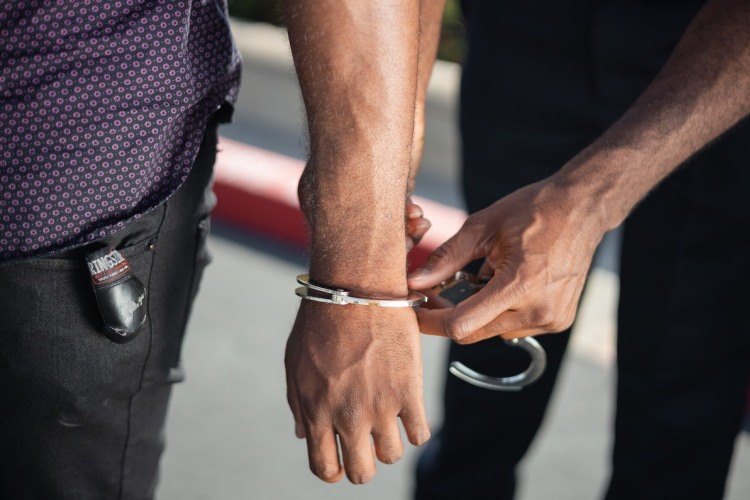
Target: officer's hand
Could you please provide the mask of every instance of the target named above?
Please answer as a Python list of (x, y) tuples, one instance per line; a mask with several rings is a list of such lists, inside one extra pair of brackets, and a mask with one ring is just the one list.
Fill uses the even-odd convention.
[(473, 260), (486, 258), (479, 275), (491, 277), (489, 283), (476, 294), (454, 307), (435, 309), (418, 308), (417, 315), (421, 331), (428, 334), (445, 336), (461, 343), (471, 343), (498, 335), (506, 339), (548, 332), (561, 332), (572, 324), (583, 287), (595, 250), (604, 233), (597, 218), (590, 214), (582, 201), (569, 199), (566, 192), (548, 179), (525, 187), (507, 196), (484, 210), (469, 217), (459, 232), (433, 252), (423, 267), (413, 272), (408, 281), (410, 289), (424, 289), (437, 285)]

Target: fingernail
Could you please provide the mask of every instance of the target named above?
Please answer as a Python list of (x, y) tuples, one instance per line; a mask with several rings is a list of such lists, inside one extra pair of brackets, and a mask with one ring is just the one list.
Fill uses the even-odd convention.
[(420, 268), (409, 274), (408, 279), (410, 281), (419, 281), (424, 279), (429, 273), (426, 269), (422, 268)]
[(423, 212), (419, 206), (415, 205), (411, 205), (409, 208), (407, 216), (410, 219), (415, 219), (419, 218), (423, 216)]

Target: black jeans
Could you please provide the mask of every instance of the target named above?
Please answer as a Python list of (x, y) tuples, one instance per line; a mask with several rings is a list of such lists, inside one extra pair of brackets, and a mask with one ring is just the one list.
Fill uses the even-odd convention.
[[(0, 266), (0, 499), (147, 499), (153, 496), (157, 480), (158, 463), (164, 446), (163, 431), (172, 383), (181, 380), (180, 351), (186, 324), (203, 270), (209, 260), (205, 245), (213, 196), (210, 187), (216, 150), (216, 124), (211, 124), (188, 179), (171, 198), (105, 241), (54, 256)], [(104, 244), (119, 249), (147, 289), (148, 318), (140, 335), (128, 344), (112, 343), (101, 331), (102, 323), (82, 255)]]

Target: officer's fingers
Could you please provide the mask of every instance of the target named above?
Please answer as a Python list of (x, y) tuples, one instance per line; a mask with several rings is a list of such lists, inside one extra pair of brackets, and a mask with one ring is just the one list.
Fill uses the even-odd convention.
[(417, 316), (420, 331), (429, 335), (436, 335), (450, 338), (461, 344), (471, 344), (494, 337), (501, 336), (506, 339), (544, 333), (545, 330), (538, 328), (520, 328), (527, 323), (522, 317), (517, 317), (515, 312), (506, 311), (500, 315), (500, 321), (496, 324), (490, 323), (482, 327), (478, 328), (459, 338), (450, 336), (445, 325), (449, 321), (450, 311), (445, 309), (425, 310), (417, 309)]
[(511, 294), (504, 293), (502, 289), (498, 289), (498, 281), (491, 280), (489, 284), (472, 296), (450, 309), (427, 310), (421, 309), (416, 309), (420, 330), (424, 333), (434, 335), (445, 336), (459, 342), (463, 342), (465, 338), (475, 335), (485, 338), (495, 335), (482, 329), (508, 310), (513, 304), (515, 297)]
[(443, 308), (452, 308), (456, 305), (453, 302), (444, 297), (440, 296), (440, 291), (433, 288), (430, 288), (418, 291), (423, 294), (428, 298), (427, 302), (422, 304), (420, 308), (434, 309)]
[[(522, 328), (521, 329), (509, 330), (499, 336), (501, 339), (510, 340), (514, 338), (520, 338), (547, 333), (543, 328)], [(485, 329), (482, 329), (463, 339), (458, 343), (463, 344), (470, 344), (489, 339), (489, 338), (498, 337), (497, 335)]]
[(486, 277), (490, 278), (494, 275), (494, 270), (489, 263), (487, 259), (486, 258), (483, 262), (481, 267), (478, 273), (478, 276), (482, 278)]
[(445, 308), (431, 309), (420, 307), (415, 309), (419, 326), (420, 332), (424, 334), (437, 336), (448, 337), (448, 334), (443, 326), (452, 313), (452, 308)]
[(563, 331), (570, 327), (575, 316), (575, 307), (578, 301), (569, 301), (567, 307), (561, 308), (553, 302), (544, 301), (533, 304), (520, 306), (516, 309), (509, 310), (501, 314), (485, 326), (465, 338), (461, 339), (461, 343), (471, 343), (495, 336), (499, 336), (507, 340), (546, 333)]

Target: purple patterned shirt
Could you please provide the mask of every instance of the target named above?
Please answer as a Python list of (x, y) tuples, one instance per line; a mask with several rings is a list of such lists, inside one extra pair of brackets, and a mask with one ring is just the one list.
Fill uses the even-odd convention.
[(0, 262), (50, 253), (109, 236), (171, 195), (186, 178), (197, 153), (208, 117), (225, 102), (234, 103), (238, 90), (240, 60), (229, 30), (225, 0), (12, 0), (0, 2)]

